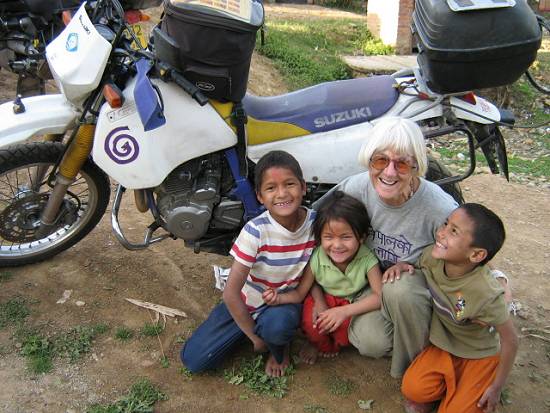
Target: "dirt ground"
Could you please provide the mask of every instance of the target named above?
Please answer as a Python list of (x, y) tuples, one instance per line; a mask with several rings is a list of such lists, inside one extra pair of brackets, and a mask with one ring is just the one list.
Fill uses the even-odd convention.
[[(82, 242), (47, 262), (11, 269), (12, 278), (0, 284), (0, 303), (18, 295), (26, 299), (32, 311), (27, 323), (52, 331), (61, 331), (80, 325), (106, 323), (111, 330), (95, 339), (91, 353), (75, 364), (56, 359), (51, 373), (34, 377), (28, 372), (11, 328), (0, 330), (0, 412), (80, 412), (93, 403), (108, 403), (120, 398), (138, 378), (147, 377), (169, 396), (167, 401), (157, 403), (155, 412), (257, 412), (259, 408), (266, 412), (314, 411), (311, 406), (323, 407), (329, 412), (359, 411), (357, 400), (374, 399), (373, 412), (401, 412), (399, 382), (389, 376), (389, 361), (364, 358), (349, 348), (336, 359), (322, 360), (312, 366), (297, 364), (287, 397), (279, 399), (254, 395), (242, 387), (229, 384), (220, 372), (189, 377), (181, 373), (179, 355), (181, 343), (204, 318), (222, 296), (215, 288), (211, 265), (229, 266), (230, 258), (205, 253), (195, 254), (184, 246), (182, 241), (165, 241), (144, 251), (134, 252), (125, 250), (116, 240), (110, 228), (109, 209), (99, 226)], [(526, 337), (522, 328), (550, 329), (550, 194), (550, 190), (510, 183), (499, 177), (483, 174), (471, 177), (462, 185), (466, 200), (484, 203), (498, 213), (506, 224), (508, 237), (505, 245), (494, 261), (497, 267), (509, 275), (515, 299), (521, 308), (514, 320), (521, 338), (519, 353), (507, 387), (512, 404), (500, 408), (500, 412), (550, 412), (550, 343), (538, 338)], [(125, 326), (137, 330), (151, 320), (149, 312), (127, 302), (124, 298), (135, 298), (183, 310), (188, 314), (187, 318), (169, 319), (160, 339), (139, 337), (125, 343), (114, 338), (115, 328)], [(250, 89), (257, 94), (274, 94), (286, 90), (279, 76), (266, 59), (254, 55)], [(120, 212), (123, 227), (133, 241), (141, 240), (150, 217), (135, 210), (130, 196), (126, 196)], [(356, 389), (348, 396), (339, 396), (329, 393), (327, 380), (334, 375), (354, 382)], [(0, 71), (0, 91), (5, 98), (13, 88), (13, 78)], [(55, 304), (65, 290), (72, 290), (72, 296), (63, 304)], [(160, 362), (163, 352), (168, 358), (170, 366), (163, 368)], [(245, 346), (240, 355), (252, 355), (251, 348)], [(295, 355), (301, 343), (298, 339), (291, 350)], [(235, 363), (233, 359), (227, 361), (226, 368)]]

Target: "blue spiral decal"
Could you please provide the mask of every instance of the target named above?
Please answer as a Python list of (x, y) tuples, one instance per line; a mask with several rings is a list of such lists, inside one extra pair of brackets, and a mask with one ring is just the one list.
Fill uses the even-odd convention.
[(127, 126), (116, 128), (106, 136), (104, 147), (106, 154), (115, 162), (119, 164), (126, 164), (135, 160), (139, 153), (139, 145), (135, 138), (128, 134), (118, 132), (130, 130)]

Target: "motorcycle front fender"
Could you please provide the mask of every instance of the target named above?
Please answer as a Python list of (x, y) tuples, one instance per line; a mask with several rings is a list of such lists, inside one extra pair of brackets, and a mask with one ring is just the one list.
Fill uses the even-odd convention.
[(36, 96), (20, 99), (25, 110), (20, 113), (15, 113), (14, 108), (14, 102), (8, 102), (0, 105), (0, 148), (24, 141), (36, 135), (51, 134), (63, 134), (73, 125), (79, 114), (73, 106), (60, 94), (53, 95), (46, 95)]

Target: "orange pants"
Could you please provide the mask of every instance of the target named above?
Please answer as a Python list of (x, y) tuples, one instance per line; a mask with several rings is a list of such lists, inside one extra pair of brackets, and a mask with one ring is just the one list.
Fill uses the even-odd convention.
[(430, 345), (416, 358), (407, 370), (403, 378), (402, 387), (402, 392), (406, 398), (418, 403), (426, 403), (441, 400), (437, 413), (482, 413), (481, 409), (477, 407), (477, 403), (485, 391), (494, 380), (500, 358), (499, 354), (481, 359), (466, 359), (455, 356), (437, 347)]
[[(313, 315), (314, 300), (311, 294), (308, 294), (303, 304), (302, 321), (302, 330), (312, 345), (316, 347), (319, 352), (326, 353), (334, 353), (339, 352), (340, 348), (351, 345), (348, 339), (348, 329), (351, 318), (345, 320), (333, 333), (320, 334), (318, 330), (313, 327)], [(330, 308), (346, 305), (350, 303), (348, 300), (325, 293), (324, 295), (327, 306)]]

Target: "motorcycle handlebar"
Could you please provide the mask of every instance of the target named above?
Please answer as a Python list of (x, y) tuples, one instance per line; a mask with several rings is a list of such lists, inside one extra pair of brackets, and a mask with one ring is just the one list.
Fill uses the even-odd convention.
[(173, 81), (177, 84), (202, 106), (206, 105), (208, 102), (208, 98), (206, 98), (199, 88), (186, 79), (180, 74), (176, 71), (172, 70), (170, 75)]

